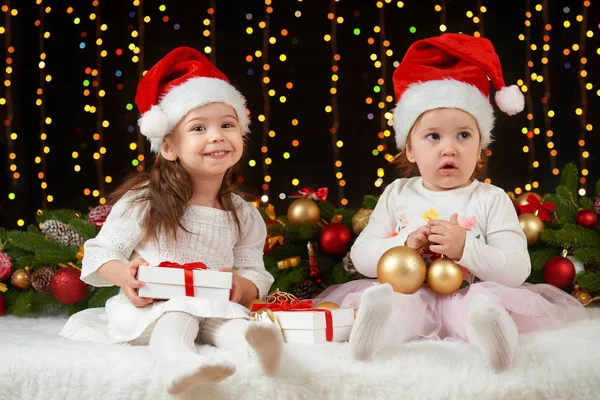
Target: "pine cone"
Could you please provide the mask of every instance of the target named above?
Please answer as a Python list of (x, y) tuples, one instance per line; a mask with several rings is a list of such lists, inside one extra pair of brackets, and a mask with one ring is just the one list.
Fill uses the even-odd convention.
[(294, 292), (299, 298), (304, 299), (309, 299), (314, 297), (316, 293), (317, 289), (316, 283), (311, 280), (306, 280), (295, 285)]
[(350, 256), (350, 252), (348, 252), (344, 258), (343, 261), (343, 266), (346, 271), (352, 276), (352, 275), (357, 274), (357, 270), (354, 266)]
[(56, 271), (54, 267), (41, 267), (33, 272), (31, 282), (33, 287), (36, 291), (43, 292), (49, 291), (50, 282)]
[(72, 228), (68, 225), (59, 221), (55, 220), (46, 220), (42, 225), (41, 229), (42, 233), (48, 236), (57, 242), (70, 247), (78, 247), (82, 245), (85, 241), (83, 237)]
[(0, 250), (0, 280), (1, 280), (5, 279), (11, 275), (13, 267), (12, 261), (8, 255), (4, 252)]
[(106, 220), (111, 211), (112, 207), (111, 205), (101, 205), (92, 209), (89, 214), (88, 219), (91, 224), (97, 228), (101, 228), (103, 224)]

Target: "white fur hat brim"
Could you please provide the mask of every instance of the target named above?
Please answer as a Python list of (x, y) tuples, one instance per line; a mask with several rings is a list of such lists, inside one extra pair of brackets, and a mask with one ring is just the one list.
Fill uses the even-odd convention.
[(488, 98), (475, 86), (457, 80), (448, 79), (414, 83), (403, 93), (393, 112), (393, 125), (395, 132), (396, 145), (400, 151), (405, 148), (408, 136), (415, 122), (421, 114), (427, 111), (439, 108), (456, 108), (467, 112), (473, 116), (477, 122), (480, 131), (481, 141), (481, 148), (485, 149), (493, 140), (492, 131), (495, 121), (493, 108)]
[(151, 143), (151, 152), (159, 153), (164, 136), (171, 132), (190, 110), (207, 104), (220, 102), (229, 105), (235, 110), (242, 133), (246, 135), (249, 131), (249, 125), (250, 121), (246, 111), (246, 101), (239, 91), (226, 81), (216, 78), (197, 77), (190, 79), (179, 85), (172, 88), (160, 99), (159, 103), (142, 115), (138, 122), (141, 133), (147, 137)]

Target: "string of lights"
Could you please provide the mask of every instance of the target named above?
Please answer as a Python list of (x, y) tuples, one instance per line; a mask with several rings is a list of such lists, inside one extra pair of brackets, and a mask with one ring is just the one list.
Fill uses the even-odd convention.
[(46, 31), (44, 22), (46, 14), (51, 12), (51, 7), (45, 7), (42, 0), (36, 0), (38, 7), (38, 18), (35, 23), (40, 33), (39, 40), (40, 61), (38, 65), (39, 69), (39, 86), (37, 92), (38, 98), (35, 103), (39, 108), (40, 156), (35, 158), (35, 162), (41, 166), (38, 175), (42, 192), (42, 208), (47, 208), (49, 203), (53, 202), (53, 196), (49, 194), (48, 187), (47, 157), (50, 152), (50, 148), (47, 142), (48, 135), (47, 134), (48, 127), (52, 122), (51, 118), (47, 116), (46, 105), (46, 84), (51, 82), (52, 76), (45, 73), (47, 58), (44, 51), (45, 45), (45, 40), (50, 37), (50, 32)]
[(593, 37), (593, 32), (587, 29), (587, 23), (588, 7), (591, 5), (589, 0), (583, 1), (582, 14), (576, 18), (580, 23), (579, 63), (578, 76), (580, 95), (580, 108), (576, 109), (576, 114), (579, 115), (580, 131), (578, 144), (580, 153), (580, 170), (582, 175), (579, 179), (579, 196), (586, 196), (586, 187), (587, 180), (586, 176), (588, 172), (587, 167), (587, 159), (589, 155), (586, 144), (586, 132), (592, 130), (592, 126), (587, 122), (588, 108), (588, 103), (586, 85), (587, 70), (586, 69), (587, 59), (585, 55), (586, 47), (586, 37)]
[(344, 188), (346, 182), (341, 171), (342, 162), (340, 159), (340, 149), (343, 145), (343, 141), (339, 140), (339, 134), (340, 118), (337, 94), (337, 89), (339, 77), (338, 62), (342, 56), (338, 53), (337, 36), (337, 25), (343, 23), (343, 17), (339, 16), (336, 18), (337, 13), (336, 8), (336, 3), (340, 0), (330, 0), (330, 4), (328, 18), (330, 21), (330, 31), (329, 40), (332, 56), (332, 65), (331, 86), (330, 90), (331, 96), (331, 105), (326, 105), (326, 112), (332, 112), (332, 125), (329, 130), (333, 150), (334, 166), (334, 171), (337, 181), (337, 197), (342, 205), (346, 205), (348, 202), (344, 195)]
[[(542, 7), (542, 13), (544, 34), (543, 37), (544, 44), (542, 50), (542, 77), (544, 84), (544, 95), (541, 100), (543, 111), (545, 131), (544, 138), (549, 157), (549, 164), (552, 172), (555, 176), (558, 172), (556, 165), (556, 157), (558, 153), (557, 148), (551, 148), (550, 143), (555, 134), (552, 130), (552, 120), (551, 115), (555, 112), (550, 110), (550, 103), (552, 99), (551, 84), (549, 70), (550, 33), (552, 29), (549, 19), (548, 4), (548, 0), (543, 0)], [(539, 162), (534, 162), (533, 168), (539, 168)]]
[[(17, 200), (16, 190), (21, 176), (18, 170), (16, 147), (16, 143), (18, 136), (13, 125), (14, 115), (13, 95), (12, 88), (13, 59), (15, 51), (12, 41), (12, 18), (18, 15), (18, 9), (11, 9), (11, 5), (10, 0), (7, 0), (2, 7), (4, 14), (4, 26), (0, 28), (0, 32), (4, 37), (5, 58), (4, 89), (4, 94), (0, 99), (0, 106), (5, 106), (5, 117), (3, 123), (6, 134), (6, 141), (8, 157), (8, 164), (10, 172), (10, 186), (11, 190), (8, 190), (8, 199), (12, 201)], [(18, 226), (22, 226), (26, 223), (23, 218), (18, 216), (16, 221)]]
[[(532, 14), (530, 10), (531, 6), (531, 0), (526, 0), (525, 27), (525, 40), (526, 62), (524, 74), (524, 82), (521, 87), (525, 97), (527, 114), (526, 113), (527, 123), (527, 127), (522, 128), (522, 133), (526, 135), (527, 145), (523, 146), (522, 151), (527, 154), (528, 161), (527, 164), (528, 171), (527, 182), (525, 186), (525, 190), (531, 190), (532, 174), (535, 160), (535, 151), (534, 134), (540, 130), (535, 127), (534, 107), (533, 100), (533, 90), (531, 90), (532, 80), (537, 80), (537, 74), (532, 71), (535, 65), (533, 61), (532, 51), (537, 50), (537, 44), (532, 44), (531, 33), (531, 22)], [(515, 193), (520, 194), (521, 188), (516, 188)]]
[[(269, 74), (270, 67), (269, 62), (269, 44), (276, 41), (274, 37), (270, 37), (271, 17), (273, 10), (271, 6), (272, 0), (265, 0), (265, 20), (259, 23), (259, 27), (263, 30), (262, 41), (262, 51), (255, 52), (256, 58), (261, 57), (262, 64), (261, 77), (261, 88), (263, 100), (263, 113), (258, 116), (258, 121), (263, 124), (262, 147), (261, 145), (263, 180), (261, 201), (265, 203), (269, 202), (270, 184), (271, 178), (269, 174), (269, 166), (272, 162), (268, 152), (269, 138), (275, 134), (270, 131), (271, 106), (270, 102), (271, 92), (273, 96), (276, 92), (269, 88), (270, 79)], [(292, 184), (297, 185), (298, 181), (294, 179)]]
[[(387, 82), (388, 72), (388, 64), (387, 59), (393, 56), (393, 50), (389, 48), (390, 44), (386, 37), (385, 10), (383, 2), (380, 1), (375, 4), (378, 8), (378, 24), (375, 30), (379, 35), (379, 60), (375, 60), (375, 66), (379, 71), (379, 77), (375, 91), (379, 90), (380, 99), (378, 106), (381, 110), (379, 114), (380, 129), (378, 133), (380, 143), (377, 147), (377, 152), (384, 154), (384, 158), (388, 161), (393, 160), (393, 155), (389, 153), (388, 142), (391, 132), (389, 127), (392, 122), (392, 113), (388, 111), (394, 100), (393, 96), (388, 95), (388, 86)], [(377, 179), (374, 186), (379, 187), (383, 182), (383, 178), (385, 174), (385, 169), (381, 167), (377, 169)], [(402, 4), (396, 4), (401, 8)], [(391, 2), (386, 0), (386, 3)]]
[(96, 127), (95, 138), (97, 150), (93, 155), (96, 165), (97, 185), (97, 189), (92, 191), (92, 195), (99, 198), (100, 205), (106, 203), (105, 194), (105, 179), (104, 174), (103, 159), (106, 153), (106, 149), (104, 146), (104, 129), (109, 127), (109, 121), (104, 119), (103, 98), (106, 94), (102, 87), (102, 70), (103, 58), (107, 56), (107, 51), (102, 48), (103, 41), (102, 32), (107, 30), (107, 25), (101, 23), (100, 5), (98, 0), (94, 0), (92, 4), (94, 8), (94, 13), (90, 15), (90, 20), (95, 20), (96, 26), (96, 61), (95, 78), (92, 84), (96, 97)]
[[(145, 51), (145, 26), (146, 22), (144, 20), (144, 0), (139, 0), (137, 4), (137, 26), (138, 30), (137, 41), (138, 42), (137, 47), (140, 51), (134, 56), (137, 56), (137, 62), (133, 62), (137, 64), (137, 77), (139, 82), (146, 72), (144, 68), (145, 62), (144, 63)], [(138, 164), (135, 168), (139, 171), (143, 171), (145, 166), (145, 154), (144, 150), (146, 141), (135, 123), (136, 129), (135, 128), (136, 136), (136, 143), (130, 143), (130, 150), (133, 144), (137, 144), (132, 150), (137, 152), (137, 159)], [(166, 8), (164, 5), (160, 5), (159, 11), (164, 12)], [(164, 22), (168, 22), (169, 18), (166, 14), (162, 20)]]

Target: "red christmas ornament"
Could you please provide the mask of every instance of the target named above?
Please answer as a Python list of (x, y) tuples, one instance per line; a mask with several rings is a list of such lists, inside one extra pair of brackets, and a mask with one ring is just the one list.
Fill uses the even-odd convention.
[(13, 268), (12, 260), (10, 258), (7, 254), (0, 250), (0, 280), (3, 280), (11, 276), (11, 275)]
[(560, 288), (563, 288), (573, 284), (576, 274), (575, 266), (570, 260), (563, 256), (556, 256), (549, 259), (543, 267), (543, 278), (545, 282)]
[(348, 251), (352, 237), (352, 232), (344, 223), (334, 222), (326, 225), (321, 229), (320, 234), (319, 243), (321, 251), (330, 255), (344, 257)]
[(0, 316), (4, 316), (6, 312), (6, 302), (4, 297), (0, 292)]
[(75, 268), (69, 267), (65, 267), (56, 272), (56, 273), (52, 278), (50, 284), (50, 290), (53, 296), (60, 302), (64, 304), (74, 304), (84, 299), (88, 289), (86, 284), (80, 280), (81, 272)]
[(88, 219), (91, 224), (98, 228), (101, 228), (103, 224), (106, 220), (112, 208), (112, 205), (101, 205), (92, 209), (89, 214)]
[(576, 221), (577, 225), (590, 229), (594, 229), (598, 222), (598, 218), (595, 213), (591, 210), (584, 209), (577, 212)]

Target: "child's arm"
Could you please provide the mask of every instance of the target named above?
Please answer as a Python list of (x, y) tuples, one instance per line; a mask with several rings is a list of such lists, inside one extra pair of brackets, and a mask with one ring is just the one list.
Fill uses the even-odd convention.
[(138, 203), (133, 202), (132, 196), (126, 196), (115, 204), (97, 236), (84, 244), (84, 257), (82, 261), (82, 269), (81, 280), (93, 286), (105, 286), (118, 285), (121, 281), (120, 268), (130, 263), (129, 259), (134, 249), (143, 237), (143, 231), (141, 225), (143, 217), (146, 211), (146, 207)]
[(509, 287), (518, 287), (524, 282), (531, 272), (531, 266), (527, 248), (527, 242), (510, 199), (505, 193), (498, 193), (488, 213), (488, 218), (485, 236), (485, 240), (475, 238), (473, 234), (467, 232), (463, 255), (463, 257), (457, 262), (468, 269), (476, 276), (482, 280), (496, 282)]
[(263, 250), (267, 233), (265, 224), (259, 212), (253, 205), (248, 203), (244, 205), (241, 223), (242, 223), (240, 238), (233, 250), (234, 256), (234, 271), (242, 278), (239, 282), (241, 293), (241, 297), (237, 302), (244, 304), (253, 299), (266, 297), (271, 286), (274, 281), (273, 277), (265, 268), (263, 258)]
[(377, 265), (384, 252), (393, 247), (404, 245), (407, 238), (402, 230), (399, 234), (394, 236), (396, 229), (397, 219), (394, 208), (394, 200), (399, 194), (400, 179), (387, 186), (370, 217), (368, 224), (360, 234), (351, 249), (351, 258), (354, 265), (358, 272), (365, 276), (374, 278), (377, 277)]

